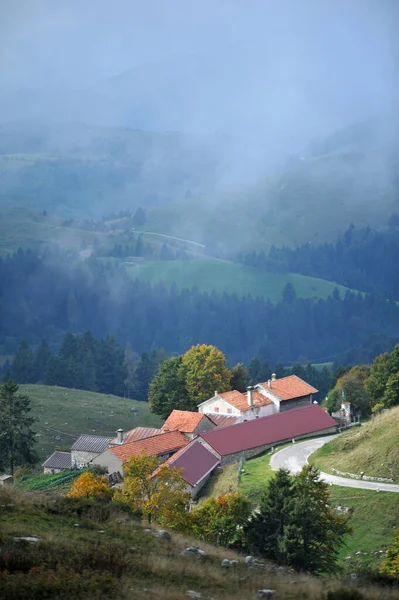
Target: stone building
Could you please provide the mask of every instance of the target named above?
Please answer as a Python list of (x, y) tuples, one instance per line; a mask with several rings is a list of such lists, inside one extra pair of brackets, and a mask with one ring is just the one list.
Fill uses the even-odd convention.
[(112, 439), (109, 437), (90, 435), (80, 435), (71, 447), (71, 454), (72, 466), (80, 469), (86, 467), (93, 459), (104, 451), (109, 445)]

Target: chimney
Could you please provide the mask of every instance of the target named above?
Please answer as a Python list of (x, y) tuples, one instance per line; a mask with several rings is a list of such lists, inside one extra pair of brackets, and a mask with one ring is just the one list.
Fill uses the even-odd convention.
[(267, 383), (269, 389), (270, 387), (271, 389), (271, 380), (269, 379)]
[(117, 432), (117, 443), (119, 444), (123, 444), (123, 429), (118, 429)]
[(216, 398), (218, 396), (218, 392), (216, 389), (214, 394)]
[(247, 389), (247, 399), (248, 405), (249, 407), (253, 407), (253, 393), (254, 387), (252, 386), (248, 386)]
[(274, 372), (271, 377), (272, 381), (275, 381), (276, 379), (276, 375)]

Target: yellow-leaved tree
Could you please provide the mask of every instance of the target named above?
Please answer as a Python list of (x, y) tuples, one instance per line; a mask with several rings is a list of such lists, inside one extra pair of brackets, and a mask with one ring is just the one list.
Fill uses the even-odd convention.
[(381, 566), (381, 572), (395, 578), (399, 579), (399, 528), (395, 533), (394, 537), (390, 546), (388, 550), (385, 558)]
[(184, 374), (185, 384), (188, 395), (191, 400), (198, 404), (212, 397), (215, 391), (224, 392), (231, 390), (231, 373), (226, 366), (226, 359), (223, 353), (213, 345), (199, 344), (191, 348), (183, 355), (181, 369)]
[(84, 472), (74, 482), (67, 496), (73, 498), (104, 498), (112, 496), (112, 490), (107, 481), (106, 476), (97, 476), (90, 472)]
[(176, 530), (183, 529), (188, 515), (187, 510), (191, 497), (187, 491), (187, 485), (181, 474), (183, 470), (161, 465), (157, 457), (147, 455), (143, 453), (132, 457), (124, 464), (124, 484), (121, 491), (116, 498), (128, 502), (134, 510), (140, 511), (145, 519), (149, 522), (155, 520)]

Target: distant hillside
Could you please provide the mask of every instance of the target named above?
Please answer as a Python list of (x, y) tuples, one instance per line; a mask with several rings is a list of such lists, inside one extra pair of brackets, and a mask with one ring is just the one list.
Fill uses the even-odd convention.
[(243, 187), (236, 186), (228, 191), (203, 197), (180, 200), (163, 207), (154, 207), (149, 213), (146, 226), (149, 230), (187, 237), (227, 252), (258, 250), (268, 252), (270, 245), (320, 243), (333, 239), (353, 222), (359, 227), (368, 225), (374, 228), (386, 223), (389, 215), (399, 210), (399, 179), (397, 175), (397, 167), (399, 163), (399, 145), (394, 133), (386, 129), (393, 124), (386, 122), (368, 122), (353, 126), (321, 139), (302, 153), (291, 156), (282, 167), (266, 178), (262, 171), (258, 172), (258, 180)]
[(41, 459), (45, 459), (57, 447), (70, 446), (79, 435), (84, 433), (89, 434), (112, 436), (119, 427), (126, 430), (139, 426), (148, 426), (157, 427), (162, 425), (162, 421), (158, 416), (151, 414), (147, 403), (130, 400), (110, 395), (78, 390), (40, 385), (20, 385), (20, 392), (30, 397), (32, 406), (32, 414), (37, 420), (34, 429), (38, 435), (36, 449)]
[(398, 442), (399, 428), (399, 407), (396, 407), (374, 418), (361, 427), (348, 431), (323, 447), (311, 456), (311, 460), (322, 470), (330, 472), (332, 468), (345, 472), (356, 474), (363, 473), (370, 476), (392, 478), (395, 483), (399, 483), (399, 446)]
[[(260, 148), (254, 157), (243, 150), (234, 134), (197, 136), (175, 132), (159, 133), (119, 127), (90, 127), (77, 123), (53, 123), (41, 119), (0, 125), (0, 206), (19, 206), (59, 215), (65, 218), (92, 217), (98, 218), (112, 212), (146, 206), (148, 219), (143, 229), (193, 240), (225, 255), (234, 255), (240, 251), (262, 250), (268, 252), (270, 245), (318, 243), (333, 239), (353, 222), (358, 226), (369, 225), (375, 228), (387, 221), (388, 216), (399, 209), (398, 181), (399, 147), (394, 133), (397, 116), (390, 119), (360, 123), (317, 138), (309, 147), (271, 162)], [(124, 88), (126, 82), (123, 77), (118, 83)]]
[(196, 287), (200, 291), (210, 292), (214, 290), (218, 293), (236, 294), (240, 297), (250, 295), (254, 298), (262, 297), (275, 303), (281, 300), (286, 283), (292, 283), (299, 298), (325, 298), (331, 295), (336, 287), (340, 290), (342, 297), (346, 294), (347, 288), (323, 280), (291, 273), (282, 274), (274, 273), (266, 273), (250, 267), (233, 263), (208, 259), (198, 259), (185, 261), (137, 261), (126, 266), (132, 277), (152, 283), (163, 282), (168, 288), (174, 283), (180, 289)]
[(17, 206), (52, 212), (64, 217), (75, 218), (81, 216), (100, 217), (115, 210), (128, 209), (133, 210), (139, 206), (160, 205), (183, 198), (187, 195), (207, 194), (214, 186), (219, 177), (218, 171), (221, 153), (220, 140), (217, 136), (206, 137), (193, 136), (172, 132), (158, 133), (120, 127), (89, 127), (81, 123), (59, 123), (42, 120), (26, 120), (0, 124), (0, 206)]

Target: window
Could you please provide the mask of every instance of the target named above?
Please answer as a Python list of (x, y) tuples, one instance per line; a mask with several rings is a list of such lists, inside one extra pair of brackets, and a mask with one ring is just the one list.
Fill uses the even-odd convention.
[(228, 414), (232, 414), (232, 409), (230, 408), (228, 408), (227, 411)]
[(219, 413), (219, 407), (215, 407), (214, 410), (215, 413)]

